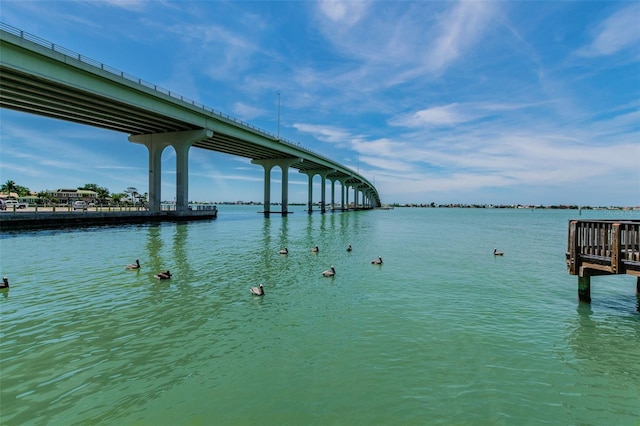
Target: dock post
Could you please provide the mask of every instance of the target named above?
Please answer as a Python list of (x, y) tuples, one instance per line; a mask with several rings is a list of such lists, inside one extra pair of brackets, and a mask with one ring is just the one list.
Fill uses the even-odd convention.
[(578, 276), (578, 295), (579, 301), (589, 303), (591, 302), (590, 291), (590, 282), (591, 276), (587, 275), (582, 276)]

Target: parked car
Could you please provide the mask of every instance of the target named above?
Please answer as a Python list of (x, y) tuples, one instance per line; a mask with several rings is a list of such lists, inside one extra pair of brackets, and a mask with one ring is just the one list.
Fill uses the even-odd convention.
[(76, 209), (85, 210), (87, 207), (87, 203), (84, 201), (78, 200), (73, 203), (73, 210), (78, 210)]
[(11, 199), (9, 200), (4, 200), (5, 206), (9, 208), (23, 209), (27, 207), (28, 207), (28, 203), (24, 202), (18, 202), (17, 200)]

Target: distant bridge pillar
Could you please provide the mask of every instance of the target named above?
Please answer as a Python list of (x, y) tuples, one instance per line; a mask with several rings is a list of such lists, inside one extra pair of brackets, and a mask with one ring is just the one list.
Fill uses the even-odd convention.
[(348, 211), (349, 207), (349, 189), (350, 185), (349, 184), (345, 182), (344, 191), (344, 196), (343, 211)]
[(335, 183), (336, 179), (330, 179), (331, 191), (331, 196), (330, 209), (333, 211), (335, 207)]
[(322, 213), (326, 212), (326, 178), (329, 173), (333, 173), (335, 170), (320, 169), (316, 170), (301, 170), (300, 173), (305, 173), (308, 177), (308, 212), (312, 214), (313, 198), (313, 177), (318, 174), (321, 178), (321, 195), (320, 208)]
[(161, 158), (163, 150), (168, 146), (172, 144), (176, 152), (176, 210), (185, 212), (188, 208), (188, 153), (190, 146), (201, 140), (209, 138), (213, 135), (213, 131), (205, 129), (175, 132), (134, 135), (130, 135), (128, 139), (132, 142), (145, 145), (149, 151), (149, 205), (150, 211), (156, 212), (161, 210)]
[(359, 197), (359, 189), (360, 185), (359, 184), (355, 184), (353, 185), (354, 193), (354, 210), (356, 210), (358, 209)]
[(264, 213), (265, 217), (269, 217), (270, 211), (270, 177), (271, 169), (275, 166), (279, 166), (282, 171), (282, 195), (281, 212), (283, 216), (288, 214), (288, 170), (290, 166), (296, 163), (302, 162), (303, 158), (282, 158), (278, 159), (251, 159), (252, 164), (262, 165), (265, 171), (264, 194)]
[(340, 202), (341, 206), (341, 211), (345, 211), (345, 206), (347, 206), (345, 199), (345, 195), (346, 195), (348, 199), (348, 194), (345, 193), (348, 191), (348, 187), (346, 182), (348, 178), (346, 177), (342, 177), (340, 178), (336, 178), (335, 180), (341, 183), (341, 198)]
[(335, 172), (335, 170), (325, 170), (322, 172), (318, 174), (321, 176), (321, 212), (324, 213), (326, 212), (326, 183), (327, 175), (331, 173)]

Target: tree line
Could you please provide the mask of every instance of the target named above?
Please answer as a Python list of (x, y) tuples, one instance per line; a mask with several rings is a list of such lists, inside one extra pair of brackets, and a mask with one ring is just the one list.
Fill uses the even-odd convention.
[[(79, 190), (88, 190), (96, 192), (97, 196), (97, 201), (103, 205), (111, 201), (115, 203), (128, 202), (136, 204), (146, 204), (148, 193), (139, 193), (137, 188), (133, 187), (129, 187), (121, 193), (110, 193), (109, 189), (94, 183), (89, 183), (77, 188)], [(0, 192), (7, 194), (15, 193), (19, 197), (25, 197), (30, 196), (34, 193), (28, 188), (17, 184), (12, 180), (8, 180), (0, 186)], [(55, 201), (56, 197), (51, 192), (45, 191), (35, 193), (39, 200), (46, 203)]]

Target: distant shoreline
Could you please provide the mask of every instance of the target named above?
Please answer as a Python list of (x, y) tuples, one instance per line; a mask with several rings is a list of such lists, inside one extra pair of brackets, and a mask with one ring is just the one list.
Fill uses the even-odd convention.
[[(484, 208), (507, 209), (548, 209), (571, 210), (609, 210), (636, 211), (640, 212), (640, 206), (591, 206), (569, 205), (551, 205), (507, 204), (474, 204), (454, 203), (446, 204), (424, 203), (383, 203), (382, 207), (392, 207), (431, 208)], [(210, 204), (223, 205), (263, 205), (263, 202), (247, 201), (230, 201), (222, 202), (223, 201)], [(290, 206), (306, 206), (308, 203), (289, 203)], [(313, 203), (314, 208), (321, 203)], [(271, 203), (271, 205), (280, 205), (280, 203)], [(326, 203), (326, 207), (330, 207), (330, 203)]]

